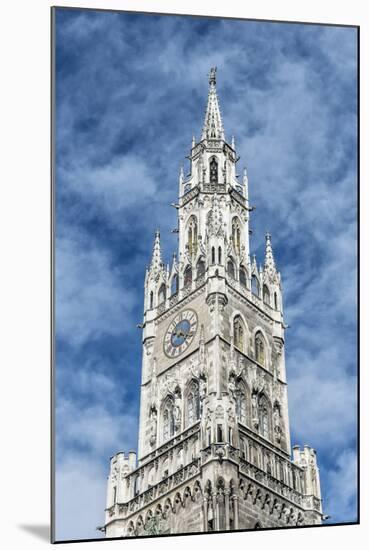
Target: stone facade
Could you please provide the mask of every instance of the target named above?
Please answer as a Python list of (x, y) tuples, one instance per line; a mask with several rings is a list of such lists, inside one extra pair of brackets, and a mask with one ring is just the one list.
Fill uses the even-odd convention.
[(187, 179), (180, 172), (178, 213), (179, 253), (166, 268), (162, 261), (159, 232), (156, 233), (151, 264), (146, 273), (143, 331), (143, 350), (138, 459), (132, 451), (127, 457), (122, 451), (112, 457), (108, 482), (105, 531), (107, 537), (123, 537), (153, 534), (199, 532), (319, 524), (322, 517), (320, 485), (315, 451), (309, 447), (294, 447), (291, 455), (284, 346), (283, 300), (280, 273), (276, 270), (270, 235), (266, 235), (264, 266), (259, 268), (249, 252), (249, 223), (248, 178), (245, 170), (241, 182), (236, 172), (237, 157), (234, 140), (229, 145), (225, 140), (216, 89), (216, 69), (210, 71), (208, 104), (200, 143), (193, 140), (190, 155), (191, 170)]

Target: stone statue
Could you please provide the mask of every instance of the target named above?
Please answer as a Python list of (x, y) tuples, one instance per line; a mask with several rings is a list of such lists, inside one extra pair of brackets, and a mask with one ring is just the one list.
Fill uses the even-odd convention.
[(152, 409), (151, 413), (150, 424), (150, 445), (154, 445), (156, 441), (157, 429), (157, 414), (156, 409)]

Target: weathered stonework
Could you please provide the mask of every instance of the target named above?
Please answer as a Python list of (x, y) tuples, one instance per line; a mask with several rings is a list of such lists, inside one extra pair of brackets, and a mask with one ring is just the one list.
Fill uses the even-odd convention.
[(152, 261), (145, 278), (142, 373), (138, 459), (135, 453), (118, 453), (111, 458), (106, 507), (105, 532), (107, 537), (119, 537), (320, 524), (322, 515), (319, 475), (315, 451), (309, 447), (295, 447), (291, 456), (284, 347), (284, 331), (281, 277), (275, 266), (270, 235), (266, 235), (265, 267), (257, 268), (256, 259), (250, 260), (248, 182), (246, 170), (241, 184), (236, 173), (237, 158), (234, 141), (229, 145), (225, 140), (215, 85), (215, 69), (210, 74), (209, 99), (200, 143), (193, 142), (190, 157), (191, 173), (186, 181), (181, 170), (179, 181), (179, 256), (166, 268), (161, 259), (160, 234), (156, 232)]

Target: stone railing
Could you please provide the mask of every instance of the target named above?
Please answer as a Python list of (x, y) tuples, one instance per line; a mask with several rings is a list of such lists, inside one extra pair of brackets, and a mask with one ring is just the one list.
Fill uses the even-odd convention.
[(215, 192), (220, 193), (225, 193), (226, 191), (226, 184), (207, 183), (203, 183), (205, 184), (202, 184), (203, 190), (204, 192), (208, 192), (215, 193)]
[(205, 274), (203, 274), (201, 275), (196, 278), (195, 284), (196, 288), (199, 288), (205, 281)]
[[(165, 452), (169, 451), (175, 447), (179, 443), (184, 441), (193, 435), (198, 433), (200, 430), (200, 420), (199, 420), (191, 426), (187, 428), (181, 433), (179, 435), (175, 436), (161, 445), (156, 449), (154, 451), (143, 457), (144, 464), (139, 468), (145, 468), (152, 459), (162, 456)], [(135, 470), (136, 474), (139, 469)]]
[(200, 458), (197, 458), (177, 471), (163, 479), (156, 484), (134, 497), (129, 501), (125, 503), (118, 503), (107, 509), (109, 516), (119, 515), (119, 516), (124, 517), (128, 516), (141, 509), (146, 505), (163, 496), (168, 492), (197, 475), (200, 471)]
[(166, 305), (165, 302), (161, 303), (157, 308), (157, 313), (158, 315), (162, 314), (165, 310), (166, 309)]
[(303, 505), (303, 495), (291, 487), (290, 487), (280, 480), (276, 478), (270, 473), (268, 473), (258, 467), (245, 459), (241, 457), (240, 460), (240, 471), (251, 478), (284, 497), (292, 502), (301, 506)]
[(182, 293), (183, 297), (185, 297), (189, 295), (192, 291), (192, 285), (190, 284), (188, 285), (183, 287), (182, 289)]
[(169, 307), (171, 307), (177, 303), (178, 301), (178, 293), (176, 293), (172, 295), (169, 299)]

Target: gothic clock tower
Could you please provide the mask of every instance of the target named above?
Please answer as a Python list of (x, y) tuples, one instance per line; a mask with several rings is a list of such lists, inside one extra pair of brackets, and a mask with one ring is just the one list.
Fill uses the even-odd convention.
[(108, 482), (105, 532), (107, 537), (120, 537), (167, 533), (203, 532), (319, 524), (322, 518), (321, 497), (316, 452), (308, 446), (294, 447), (291, 459), (284, 344), (283, 300), (281, 278), (274, 260), (270, 235), (266, 234), (264, 267), (257, 267), (256, 258), (250, 259), (248, 180), (245, 169), (241, 180), (236, 172), (237, 154), (234, 140), (226, 142), (216, 88), (216, 68), (210, 70), (208, 102), (200, 141), (193, 139), (190, 154), (190, 175), (185, 179), (182, 169), (179, 178), (178, 225), (179, 250), (170, 267), (162, 263), (160, 233), (156, 231), (151, 266), (146, 270), (143, 333), (143, 353), (138, 454), (119, 452), (111, 458)]

